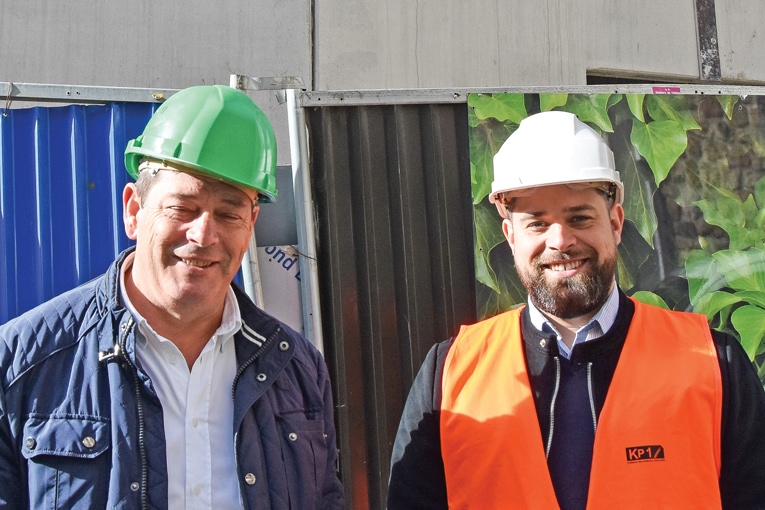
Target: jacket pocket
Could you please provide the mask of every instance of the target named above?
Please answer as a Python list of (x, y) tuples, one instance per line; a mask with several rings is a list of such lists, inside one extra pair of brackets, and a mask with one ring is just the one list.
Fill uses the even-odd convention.
[(308, 420), (303, 413), (291, 413), (280, 416), (277, 420), (285, 466), (291, 508), (302, 509), (318, 508), (321, 501), (322, 488), (327, 464), (327, 446), (323, 420)]
[(27, 461), (31, 508), (91, 508), (105, 504), (109, 481), (110, 455), (103, 455), (110, 448), (110, 429), (108, 420), (96, 417), (59, 415), (30, 415), (25, 424), (21, 452)]

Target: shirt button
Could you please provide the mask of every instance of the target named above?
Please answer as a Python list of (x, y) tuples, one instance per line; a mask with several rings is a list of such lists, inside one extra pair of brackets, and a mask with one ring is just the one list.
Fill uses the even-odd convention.
[(197, 420), (196, 418), (192, 420), (192, 426), (193, 428), (197, 428), (199, 421), (198, 423), (198, 418)]
[(546, 339), (541, 339), (539, 343), (540, 343), (540, 346), (544, 348), (546, 345)]
[(244, 477), (245, 483), (248, 485), (254, 485), (256, 482), (256, 476), (252, 473), (247, 473)]
[(95, 439), (93, 437), (87, 436), (82, 441), (84, 446), (89, 449), (94, 447), (96, 443)]
[(170, 361), (171, 365), (175, 365), (177, 362), (178, 357), (174, 355), (170, 357)]
[(194, 496), (199, 496), (201, 492), (201, 489), (199, 485), (197, 485), (193, 488), (193, 492)]
[(293, 432), (288, 435), (289, 440), (294, 442), (295, 441), (298, 439), (298, 435), (295, 433)]
[(267, 380), (267, 376), (265, 373), (261, 373), (257, 375), (257, 380), (261, 382), (265, 382)]
[(26, 447), (31, 450), (35, 449), (36, 445), (36, 439), (32, 437), (28, 437), (25, 442)]

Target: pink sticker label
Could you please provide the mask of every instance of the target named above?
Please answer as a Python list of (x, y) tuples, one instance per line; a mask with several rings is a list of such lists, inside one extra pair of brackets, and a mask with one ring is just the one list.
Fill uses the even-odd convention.
[(680, 93), (681, 91), (680, 87), (659, 87), (657, 86), (652, 88), (654, 94), (673, 94)]

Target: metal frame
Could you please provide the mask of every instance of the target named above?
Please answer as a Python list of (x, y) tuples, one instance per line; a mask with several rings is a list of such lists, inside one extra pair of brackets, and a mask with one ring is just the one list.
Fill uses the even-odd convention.
[(759, 86), (677, 84), (655, 85), (645, 84), (631, 84), (627, 85), (594, 85), (506, 87), (423, 89), (400, 89), (386, 90), (380, 89), (333, 91), (304, 91), (299, 96), (299, 107), (311, 107), (353, 105), (440, 104), (449, 103), (466, 103), (469, 94), (522, 93), (617, 94), (672, 94), (735, 95), (744, 96), (765, 93), (765, 87)]
[[(250, 77), (233, 73), (230, 77), (230, 86), (238, 89), (255, 91), (274, 90), (280, 93), (277, 97), (281, 103), (287, 102), (293, 183), (298, 240), (298, 254), (301, 276), (300, 282), (303, 330), (304, 334), (323, 355), (324, 349), (320, 303), (316, 241), (314, 226), (314, 208), (311, 187), (305, 117), (303, 109), (298, 106), (298, 91), (304, 89), (303, 79), (296, 77)], [(262, 304), (262, 292), (260, 288), (259, 270), (257, 266), (257, 257), (253, 256), (255, 244), (254, 235), (242, 268), (246, 267), (250, 274), (244, 273), (245, 281), (249, 279)]]
[(111, 87), (47, 84), (0, 82), (0, 97), (4, 99), (5, 109), (10, 108), (13, 103), (19, 101), (29, 102), (78, 103), (83, 103), (132, 102), (160, 103), (175, 93), (179, 89), (161, 89), (139, 88)]

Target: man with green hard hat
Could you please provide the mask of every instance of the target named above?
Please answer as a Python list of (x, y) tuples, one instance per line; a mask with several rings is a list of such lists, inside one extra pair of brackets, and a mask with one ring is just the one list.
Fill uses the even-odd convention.
[(156, 508), (344, 509), (343, 489), (336, 472), (337, 454), (330, 383), (322, 355), (302, 336), (256, 307), (232, 281), (244, 257), (261, 203), (276, 200), (274, 131), (265, 115), (244, 93), (224, 86), (196, 86), (172, 95), (153, 115), (141, 136), (129, 142), (125, 154), (126, 169), (136, 180), (123, 189), (123, 216), (126, 234), (136, 245), (121, 254), (105, 275), (49, 301), (0, 327), (0, 505), (4, 508)]

